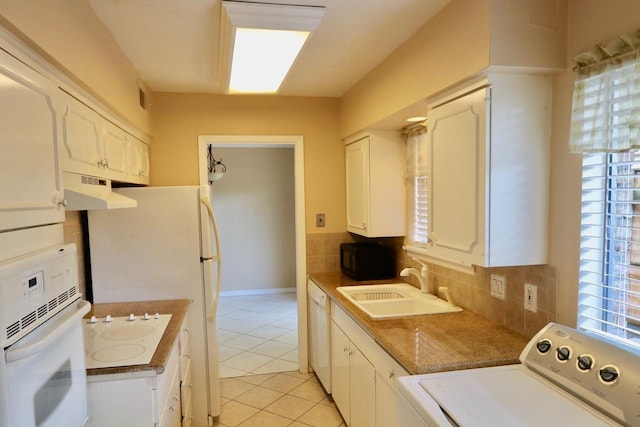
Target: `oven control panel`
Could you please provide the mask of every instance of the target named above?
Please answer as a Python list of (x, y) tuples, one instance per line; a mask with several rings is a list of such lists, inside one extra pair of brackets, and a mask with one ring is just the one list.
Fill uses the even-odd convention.
[(74, 244), (60, 244), (5, 261), (0, 262), (0, 343), (5, 347), (10, 345), (60, 311), (80, 297), (78, 283), (77, 250)]
[(626, 425), (640, 426), (640, 352), (625, 348), (592, 333), (586, 333), (559, 324), (551, 323), (544, 328), (530, 341), (521, 354), (520, 359), (523, 364), (592, 405), (598, 408)]

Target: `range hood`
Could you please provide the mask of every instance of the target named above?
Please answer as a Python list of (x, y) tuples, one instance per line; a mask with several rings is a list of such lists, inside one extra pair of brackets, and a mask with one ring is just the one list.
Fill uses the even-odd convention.
[(137, 206), (137, 201), (119, 194), (113, 192), (111, 186), (111, 181), (106, 179), (66, 172), (63, 172), (64, 193), (66, 202), (66, 209), (71, 211), (84, 210), (95, 210), (108, 209), (129, 208)]

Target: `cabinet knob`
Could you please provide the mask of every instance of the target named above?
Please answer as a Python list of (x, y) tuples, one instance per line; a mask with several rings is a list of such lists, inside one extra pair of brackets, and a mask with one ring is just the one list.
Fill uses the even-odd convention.
[(388, 372), (388, 377), (389, 379), (393, 379), (395, 376), (395, 372), (391, 370), (389, 371)]

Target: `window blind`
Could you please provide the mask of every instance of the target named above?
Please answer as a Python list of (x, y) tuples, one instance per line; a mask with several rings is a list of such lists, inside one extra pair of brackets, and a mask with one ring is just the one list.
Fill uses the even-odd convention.
[(408, 197), (408, 233), (411, 246), (425, 247), (428, 242), (428, 187), (427, 140), (426, 127), (417, 132), (413, 132), (407, 136), (407, 155), (406, 178)]
[(640, 348), (640, 150), (619, 153), (588, 153), (583, 156), (580, 269), (579, 278), (578, 326), (628, 342)]

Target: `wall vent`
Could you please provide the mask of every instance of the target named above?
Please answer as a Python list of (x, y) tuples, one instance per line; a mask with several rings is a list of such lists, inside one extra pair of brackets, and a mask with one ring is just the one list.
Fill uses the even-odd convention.
[(139, 101), (140, 107), (146, 110), (146, 94), (141, 87), (140, 89), (139, 87)]

